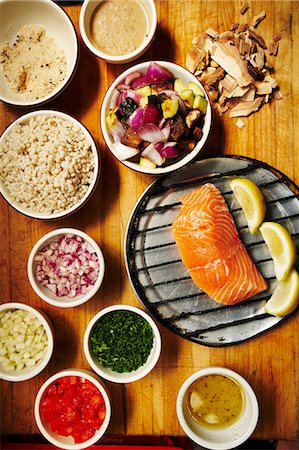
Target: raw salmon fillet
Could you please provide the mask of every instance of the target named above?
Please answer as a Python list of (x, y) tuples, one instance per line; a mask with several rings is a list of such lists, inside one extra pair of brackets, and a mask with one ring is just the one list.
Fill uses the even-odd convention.
[(264, 279), (256, 267), (240, 239), (231, 214), (221, 193), (213, 184), (205, 184), (182, 198), (182, 205), (181, 210), (172, 227), (176, 242), (179, 248), (181, 257), (195, 283), (213, 299), (220, 303), (230, 305), (240, 302), (253, 296), (266, 289), (267, 285)]

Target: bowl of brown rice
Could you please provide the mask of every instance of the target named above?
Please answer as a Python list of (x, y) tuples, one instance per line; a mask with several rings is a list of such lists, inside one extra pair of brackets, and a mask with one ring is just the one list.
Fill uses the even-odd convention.
[(55, 219), (67, 216), (75, 212), (86, 203), (94, 190), (100, 173), (100, 160), (95, 142), (88, 130), (77, 120), (71, 116), (58, 111), (48, 110), (40, 110), (23, 115), (12, 123), (4, 132), (0, 138), (0, 192), (4, 198), (13, 208), (27, 216), (40, 219)]
[(35, 106), (50, 101), (62, 92), (69, 84), (77, 67), (79, 52), (78, 41), (75, 29), (69, 17), (61, 7), (51, 0), (28, 0), (24, 1), (2, 0), (0, 4), (0, 15), (1, 19), (0, 34), (0, 100), (16, 106)]

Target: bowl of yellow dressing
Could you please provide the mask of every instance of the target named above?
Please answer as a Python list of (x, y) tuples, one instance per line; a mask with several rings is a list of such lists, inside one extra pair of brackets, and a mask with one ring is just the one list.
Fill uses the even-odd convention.
[(157, 14), (154, 0), (84, 0), (81, 10), (79, 23), (81, 35), (85, 44), (93, 54), (107, 62), (120, 64), (132, 61), (141, 56), (150, 46), (154, 38), (157, 25)]
[(259, 413), (258, 401), (253, 390), (246, 380), (239, 374), (229, 369), (221, 367), (208, 367), (200, 370), (191, 375), (181, 386), (177, 399), (177, 414), (180, 424), (187, 435), (197, 444), (212, 450), (220, 450), (231, 449), (239, 446), (249, 438), (255, 429), (258, 421)]

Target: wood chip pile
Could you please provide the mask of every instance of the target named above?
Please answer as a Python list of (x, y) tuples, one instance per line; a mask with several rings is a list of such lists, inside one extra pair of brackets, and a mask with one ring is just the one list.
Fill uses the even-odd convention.
[[(186, 68), (193, 73), (204, 86), (209, 95), (213, 107), (221, 115), (229, 110), (229, 117), (247, 116), (258, 110), (262, 105), (271, 101), (283, 99), (278, 87), (277, 81), (272, 76), (273, 66), (266, 61), (266, 53), (276, 56), (278, 51), (279, 42), (281, 38), (281, 34), (275, 34), (268, 47), (263, 38), (257, 34), (255, 28), (266, 16), (265, 10), (260, 13), (253, 17), (252, 25), (234, 23), (230, 26), (230, 30), (219, 33), (210, 27), (203, 33), (192, 41), (193, 45), (188, 52), (186, 60)], [(249, 7), (246, 3), (243, 3), (240, 10), (241, 15), (245, 14)]]

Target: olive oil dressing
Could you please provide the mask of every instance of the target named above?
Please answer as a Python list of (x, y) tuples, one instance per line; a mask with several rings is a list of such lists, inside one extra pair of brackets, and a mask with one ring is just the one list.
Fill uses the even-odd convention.
[(199, 377), (188, 389), (185, 397), (187, 409), (195, 421), (201, 425), (210, 428), (222, 428), (230, 426), (237, 421), (241, 414), (244, 406), (244, 394), (238, 382), (231, 378), (226, 376), (216, 374)]

